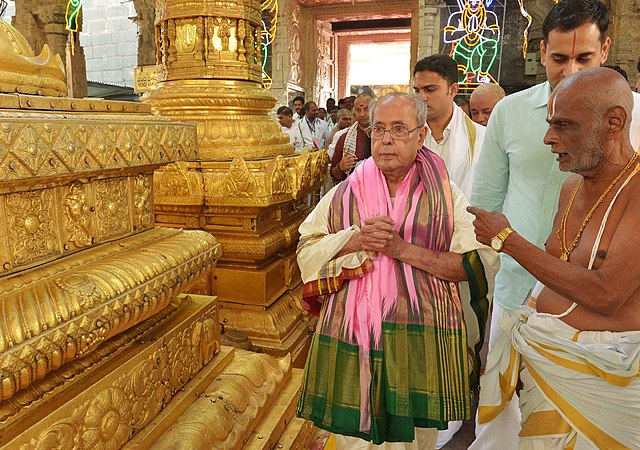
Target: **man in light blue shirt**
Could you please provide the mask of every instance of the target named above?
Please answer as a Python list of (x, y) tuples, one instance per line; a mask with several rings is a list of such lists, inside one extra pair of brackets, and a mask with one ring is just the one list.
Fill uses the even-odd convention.
[[(561, 186), (568, 175), (560, 171), (550, 148), (542, 142), (548, 127), (546, 122), (547, 106), (553, 88), (565, 77), (584, 68), (597, 67), (605, 63), (611, 42), (607, 34), (609, 15), (605, 5), (599, 0), (563, 0), (551, 8), (543, 24), (543, 40), (541, 44), (541, 62), (545, 67), (548, 81), (507, 97), (497, 104), (489, 120), (481, 153), (476, 170), (470, 203), (483, 209), (503, 212), (520, 235), (542, 248), (551, 231)], [(536, 280), (509, 256), (501, 254), (501, 269), (496, 276), (489, 351), (501, 332), (498, 322), (506, 310), (515, 309), (525, 304)], [(518, 402), (512, 400), (501, 416), (485, 426), (478, 426), (476, 430), (477, 439), (469, 449), (517, 449), (519, 444), (518, 435), (520, 428)], [(640, 124), (632, 122), (632, 145), (637, 149), (640, 142), (633, 142)], [(636, 96), (636, 112), (640, 105)]]

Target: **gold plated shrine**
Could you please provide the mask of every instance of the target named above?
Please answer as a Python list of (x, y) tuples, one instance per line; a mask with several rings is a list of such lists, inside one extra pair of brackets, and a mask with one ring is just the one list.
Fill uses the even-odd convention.
[[(14, 52), (0, 63), (0, 131), (0, 391), (0, 448), (33, 449), (86, 449), (153, 448), (172, 438), (171, 427), (189, 421), (214, 429), (221, 448), (242, 449), (256, 431), (269, 430), (269, 443), (300, 447), (309, 434), (309, 423), (294, 419), (292, 406), (299, 387), (300, 370), (291, 368), (290, 357), (277, 360), (266, 354), (240, 353), (220, 345), (220, 308), (215, 297), (182, 293), (211, 283), (211, 272), (223, 250), (211, 232), (173, 228), (154, 228), (154, 171), (168, 164), (167, 173), (178, 172), (199, 158), (195, 124), (176, 123), (151, 114), (149, 105), (60, 97), (54, 88), (61, 75), (50, 68), (46, 49), (36, 58), (17, 31), (0, 22), (0, 46)], [(193, 402), (207, 403), (213, 394), (225, 408), (213, 408), (205, 415), (191, 414)], [(251, 407), (240, 410), (249, 395)], [(164, 180), (179, 189), (180, 181)], [(19, 94), (23, 92), (49, 94), (55, 96)]]
[(328, 157), (326, 151), (294, 153), (288, 137), (268, 114), (276, 104), (275, 98), (261, 86), (262, 60), (260, 40), (261, 17), (259, 0), (194, 1), (184, 0), (159, 0), (156, 21), (157, 64), (153, 77), (159, 82), (141, 98), (159, 115), (175, 120), (196, 122), (199, 155), (185, 163), (173, 164), (158, 171), (154, 182), (156, 224), (167, 227), (205, 230), (211, 232), (223, 246), (223, 254), (208, 283), (199, 283), (196, 293), (216, 293), (220, 301), (220, 315), (224, 328), (244, 331), (261, 350), (279, 357), (291, 353), (295, 359), (300, 356), (309, 340), (309, 323), (300, 306), (301, 280), (295, 260), (295, 247), (299, 236), (297, 229), (310, 210), (305, 201), (308, 194), (319, 188), (327, 172)]

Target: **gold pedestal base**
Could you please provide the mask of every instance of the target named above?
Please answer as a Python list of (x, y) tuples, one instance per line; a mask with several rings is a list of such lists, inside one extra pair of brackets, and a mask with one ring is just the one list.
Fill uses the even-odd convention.
[[(225, 449), (249, 449), (256, 450), (291, 447), (278, 447), (284, 442), (307, 444), (312, 427), (310, 422), (296, 420), (294, 427), (288, 426), (295, 415), (295, 408), (302, 378), (302, 370), (291, 370), (290, 356), (276, 360), (267, 355), (238, 350), (234, 350), (235, 355), (232, 361), (214, 381), (201, 392), (192, 388), (191, 383), (184, 389), (185, 396), (194, 399), (192, 405), (172, 424), (170, 429), (155, 442), (133, 439), (128, 448), (145, 448), (152, 447), (156, 450), (186, 450), (206, 448)], [(170, 421), (170, 414), (158, 417), (163, 424)]]
[(287, 292), (270, 306), (253, 306), (227, 302), (220, 302), (220, 320), (226, 330), (238, 330), (248, 335), (254, 345), (264, 352), (277, 357), (290, 354), (295, 361), (304, 349), (312, 331), (315, 327), (315, 317), (311, 318), (301, 309), (302, 284)]
[[(24, 391), (23, 396), (49, 391), (39, 400), (24, 404), (20, 411), (2, 422), (0, 430), (0, 448), (19, 448), (23, 450), (46, 448), (94, 448), (113, 449), (120, 448), (152, 421), (177, 393), (207, 365), (219, 351), (219, 330), (216, 298), (204, 296), (181, 296), (169, 306), (173, 313), (163, 315), (159, 322), (153, 317), (105, 343), (89, 356), (89, 365), (82, 359), (66, 365)], [(208, 373), (208, 380), (212, 380), (217, 374), (213, 371)], [(12, 405), (0, 404), (0, 408), (6, 409)]]

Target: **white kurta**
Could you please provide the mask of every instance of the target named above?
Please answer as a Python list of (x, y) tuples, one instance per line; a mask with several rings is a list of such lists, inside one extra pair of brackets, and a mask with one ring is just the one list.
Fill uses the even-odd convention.
[[(425, 146), (441, 157), (444, 161), (452, 181), (457, 184), (467, 197), (470, 197), (476, 165), (481, 151), (485, 130), (484, 126), (471, 121), (467, 122), (465, 118), (466, 114), (461, 108), (454, 104), (452, 118), (444, 131), (443, 140), (439, 143), (434, 139), (429, 129), (425, 141)], [(469, 134), (468, 126), (472, 126), (475, 131), (475, 145), (470, 149), (472, 140)]]
[(289, 132), (289, 134), (296, 151), (300, 151), (306, 148), (316, 148), (314, 141), (317, 141), (319, 146), (318, 149), (321, 149), (325, 147), (326, 140), (331, 130), (326, 122), (317, 118), (311, 123), (305, 117), (293, 123), (293, 124)]

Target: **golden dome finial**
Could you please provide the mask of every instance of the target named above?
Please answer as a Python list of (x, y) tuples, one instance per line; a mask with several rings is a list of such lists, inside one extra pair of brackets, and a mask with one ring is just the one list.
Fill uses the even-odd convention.
[(16, 29), (4, 21), (0, 20), (0, 63), (0, 93), (17, 93), (53, 96), (67, 96), (64, 65), (59, 55), (53, 55), (45, 43), (40, 55), (36, 56), (24, 36)]

